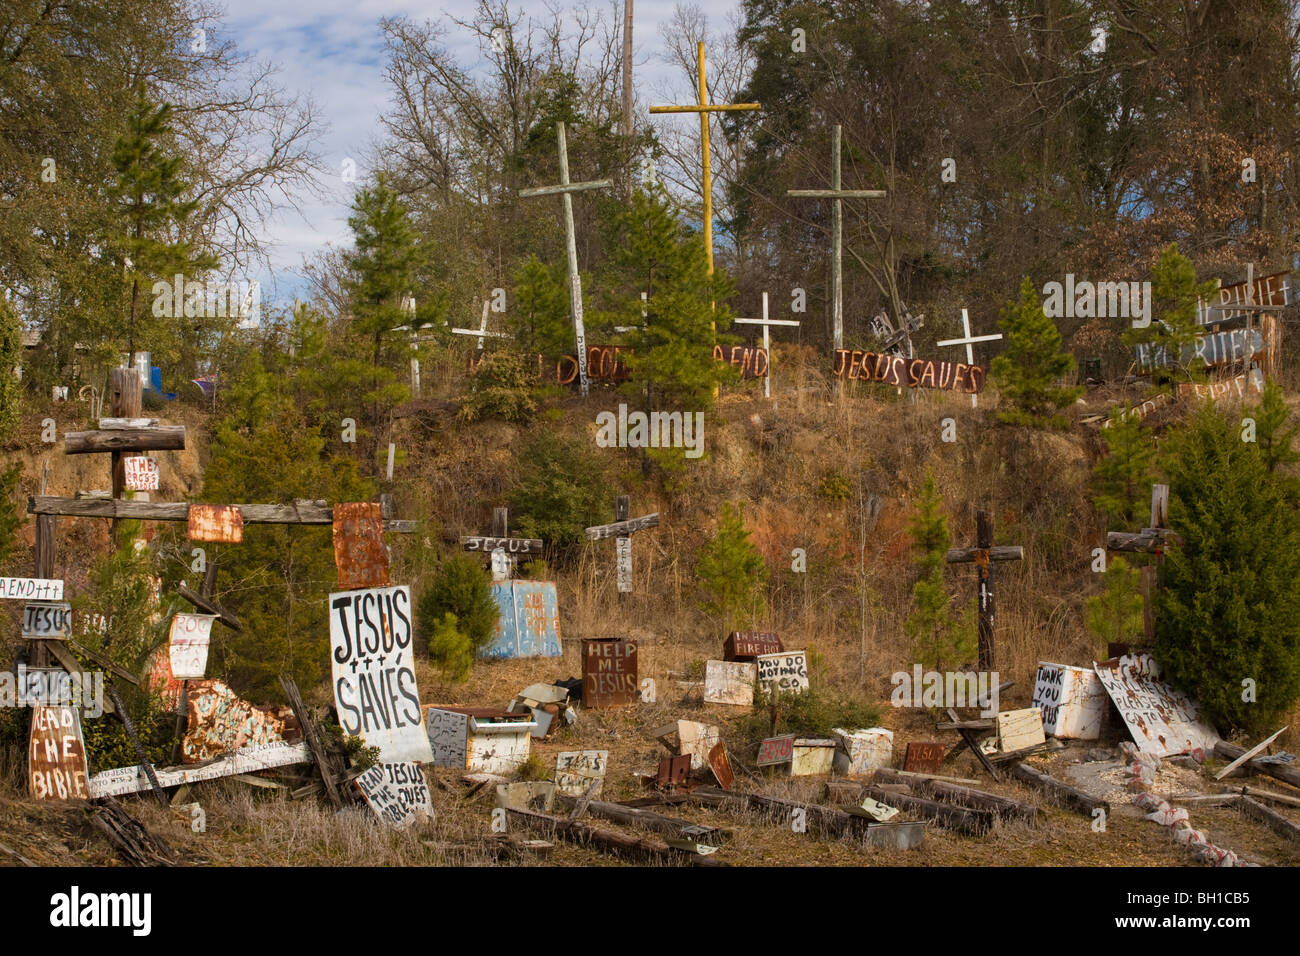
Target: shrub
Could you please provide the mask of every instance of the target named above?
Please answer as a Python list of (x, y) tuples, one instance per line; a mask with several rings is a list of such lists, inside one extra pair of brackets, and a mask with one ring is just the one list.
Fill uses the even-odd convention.
[(475, 647), (469, 636), (459, 629), (457, 616), (451, 612), (446, 612), (441, 621), (435, 624), (429, 642), (430, 655), (445, 679), (455, 683), (462, 683), (468, 680), (474, 663)]
[(459, 417), (466, 422), (495, 418), (514, 423), (528, 422), (538, 410), (538, 404), (533, 394), (536, 378), (522, 357), (511, 351), (499, 351), (487, 354), (471, 379), (470, 390), (459, 412)]
[(723, 507), (716, 534), (702, 547), (696, 567), (696, 574), (705, 597), (700, 606), (723, 623), (723, 631), (750, 622), (759, 616), (760, 590), (767, 580), (767, 570), (762, 555), (749, 539), (749, 533), (743, 523), (743, 504), (734, 507), (727, 501)]
[(491, 641), (498, 622), (499, 608), (492, 591), (490, 575), (480, 567), (476, 559), (468, 555), (456, 554), (444, 561), (437, 569), (417, 605), (418, 620), (430, 628), (430, 652), (434, 653), (434, 642), (442, 628), (443, 651), (454, 655), (454, 643), (447, 630), (447, 615), (452, 615), (451, 629), (468, 640), (471, 656)]

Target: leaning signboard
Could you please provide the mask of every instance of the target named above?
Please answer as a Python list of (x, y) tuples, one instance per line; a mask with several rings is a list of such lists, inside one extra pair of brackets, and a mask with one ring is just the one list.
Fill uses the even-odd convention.
[(1123, 656), (1095, 664), (1095, 671), (1131, 733), (1140, 751), (1162, 757), (1197, 749), (1210, 751), (1219, 740), (1214, 731), (1200, 722), (1197, 705), (1185, 694), (1159, 679), (1159, 666), (1149, 654)]
[(432, 761), (432, 752), (423, 724), (414, 668), (412, 613), (409, 587), (401, 586), (331, 593), (329, 600), (332, 683), (341, 726), (346, 734), (363, 738), (368, 746), (380, 747), (380, 759), (385, 762)]
[(422, 814), (425, 819), (433, 819), (433, 809), (427, 784), (418, 764), (412, 762), (378, 763), (353, 780), (369, 806), (382, 821), (396, 829), (403, 829), (418, 821)]
[(173, 618), (170, 629), (169, 654), (172, 676), (177, 680), (200, 679), (205, 677), (211, 630), (216, 615), (211, 615), (177, 612)]
[(763, 692), (770, 695), (781, 693), (801, 693), (809, 688), (809, 683), (805, 650), (800, 650), (771, 654), (759, 655), (756, 659), (758, 685)]
[(22, 623), (22, 637), (26, 639), (68, 638), (72, 633), (72, 611), (70, 605), (64, 602), (50, 603), (29, 602), (25, 605)]
[(32, 797), (38, 800), (90, 799), (87, 762), (78, 709), (62, 706), (38, 706), (33, 708), (29, 752), (29, 790)]

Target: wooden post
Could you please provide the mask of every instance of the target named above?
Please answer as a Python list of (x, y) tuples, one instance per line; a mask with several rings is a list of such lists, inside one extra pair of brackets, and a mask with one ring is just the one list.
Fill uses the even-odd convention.
[(1166, 543), (1177, 538), (1168, 528), (1169, 489), (1167, 484), (1152, 484), (1150, 525), (1137, 533), (1107, 532), (1106, 547), (1108, 551), (1153, 554), (1157, 556), (1155, 564), (1142, 567), (1140, 571), (1141, 590), (1143, 599), (1143, 624), (1145, 640), (1149, 643), (1154, 640), (1154, 596), (1157, 583), (1158, 570)]
[[(617, 587), (619, 604), (623, 604), (624, 594), (633, 591), (631, 541), (629, 534), (620, 534), (616, 539)], [(615, 514), (615, 521), (627, 521), (630, 517), (630, 496), (623, 495), (616, 497)]]
[[(110, 415), (115, 418), (140, 418), (142, 406), (142, 385), (139, 374), (134, 368), (124, 369), (119, 368), (110, 371)], [(111, 494), (114, 499), (123, 499), (125, 488), (125, 469), (122, 452), (114, 450), (111, 454), (112, 472)]]
[(978, 574), (977, 586), (978, 606), (979, 653), (979, 669), (983, 671), (992, 670), (995, 666), (996, 655), (994, 638), (995, 606), (993, 579), (993, 562), (1000, 560), (1024, 560), (1023, 548), (1019, 546), (993, 547), (993, 521), (991, 513), (982, 510), (977, 513), (977, 540), (975, 549), (950, 549), (945, 556), (948, 563), (975, 563)]
[[(53, 515), (37, 515), (35, 529), (35, 549), (34, 574), (35, 578), (53, 579), (55, 575), (55, 566), (57, 517)], [(48, 656), (44, 641), (33, 641), (31, 651), (32, 666), (39, 667), (48, 666)]]
[(621, 94), (623, 115), (622, 120), (622, 135), (629, 138), (633, 133), (633, 90), (632, 86), (633, 70), (633, 0), (624, 0), (624, 22), (622, 42), (622, 85)]

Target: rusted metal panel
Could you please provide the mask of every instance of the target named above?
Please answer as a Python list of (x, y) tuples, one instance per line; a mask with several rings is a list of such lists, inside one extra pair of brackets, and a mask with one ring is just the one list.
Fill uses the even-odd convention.
[(159, 467), (157, 459), (141, 455), (129, 455), (123, 457), (125, 480), (125, 487), (130, 490), (143, 491), (156, 491), (159, 487)]
[(784, 652), (784, 647), (775, 632), (731, 632), (724, 643), (724, 661), (753, 661), (760, 655)]
[(169, 653), (172, 678), (177, 680), (202, 679), (205, 675), (212, 624), (217, 616), (178, 612), (173, 617), (170, 628)]
[(804, 739), (796, 738), (793, 742), (790, 769), (790, 776), (819, 775), (828, 774), (832, 772), (835, 749), (835, 741), (828, 739)]
[(704, 702), (709, 703), (748, 706), (753, 704), (756, 669), (754, 663), (709, 660), (705, 666), (705, 677)]
[(368, 502), (335, 503), (333, 510), (333, 542), (340, 590), (387, 587), (389, 583), (388, 552), (383, 539), (383, 517), (381, 504)]
[(616, 638), (597, 638), (582, 640), (583, 705), (592, 710), (630, 705), (638, 701), (638, 683), (637, 645), (634, 641)]
[(1191, 698), (1160, 679), (1159, 665), (1149, 654), (1138, 654), (1096, 663), (1094, 667), (1105, 689), (1118, 710), (1140, 751), (1162, 757), (1196, 749), (1211, 750), (1220, 739), (1214, 731), (1199, 721), (1199, 708)]
[(883, 767), (889, 767), (892, 759), (893, 732), (883, 727), (851, 730), (836, 728), (832, 731), (836, 741), (836, 752), (834, 756), (833, 765), (836, 772), (845, 775), (863, 775)]
[[(306, 742), (292, 744), (280, 742), (263, 746), (243, 748), (209, 763), (197, 766), (157, 769), (155, 773), (160, 786), (166, 788), (237, 774), (244, 774), (294, 764), (311, 763), (313, 758)], [(93, 775), (90, 780), (91, 797), (114, 796), (151, 789), (151, 784), (142, 767), (134, 766), (107, 770)]]
[(61, 639), (71, 636), (73, 615), (70, 604), (65, 602), (51, 603), (29, 602), (24, 607), (21, 636), (26, 639)]
[(937, 742), (918, 742), (914, 741), (908, 743), (905, 753), (904, 762), (904, 771), (933, 774), (938, 772), (941, 763), (946, 749), (944, 744)]
[(11, 599), (44, 602), (63, 600), (64, 581), (57, 579), (0, 577), (0, 599)]
[(777, 765), (787, 763), (792, 759), (793, 751), (794, 735), (784, 735), (763, 740), (759, 747), (756, 763), (759, 766)]
[(428, 787), (418, 763), (403, 761), (376, 764), (356, 778), (354, 782), (372, 811), (388, 826), (400, 830), (423, 820), (431, 820), (434, 813)]
[(493, 641), (480, 651), (480, 656), (486, 658), (558, 657), (562, 655), (556, 587), (554, 582), (523, 580), (508, 580), (493, 584), (493, 593), (501, 612)]
[(1099, 738), (1103, 720), (1109, 697), (1093, 669), (1039, 661), (1032, 700), (1033, 706), (1042, 710), (1044, 733), (1061, 738), (1095, 740)]
[(191, 503), (188, 507), (187, 515), (189, 540), (200, 541), (230, 543), (241, 543), (243, 535), (243, 520), (241, 510), (236, 506), (230, 506)]
[(710, 751), (708, 758), (708, 764), (720, 787), (725, 790), (730, 790), (734, 783), (734, 774), (731, 767), (728, 754), (725, 746), (720, 740)]
[(595, 784), (595, 788), (592, 794), (593, 798), (600, 798), (606, 773), (608, 758), (608, 750), (592, 751), (562, 752), (557, 755), (555, 778), (556, 789), (560, 793), (577, 797), (586, 795), (588, 788)]
[(159, 694), (165, 707), (170, 711), (179, 711), (183, 684), (172, 675), (169, 647), (160, 647), (150, 657), (146, 669), (145, 683), (147, 688)]
[(758, 684), (760, 689), (770, 695), (774, 693), (800, 693), (809, 688), (806, 654), (803, 650), (760, 655), (756, 659)]
[(290, 707), (265, 708), (256, 706), (238, 696), (222, 680), (191, 680), (187, 694), (187, 732), (182, 743), (182, 762), (188, 764), (201, 762), (243, 748), (283, 742), (295, 742), (303, 736), (298, 722)]
[(689, 778), (691, 767), (691, 759), (689, 755), (682, 756), (671, 756), (661, 759), (658, 767), (657, 782), (659, 786), (676, 785), (684, 784)]
[(77, 708), (62, 706), (35, 706), (32, 712), (29, 750), (29, 793), (34, 800), (48, 800), (90, 799), (88, 768), (79, 714)]

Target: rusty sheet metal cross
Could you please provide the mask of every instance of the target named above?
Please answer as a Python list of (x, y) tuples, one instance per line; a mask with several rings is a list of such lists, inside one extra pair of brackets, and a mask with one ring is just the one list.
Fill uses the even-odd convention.
[(389, 586), (388, 555), (383, 538), (383, 517), (381, 504), (368, 502), (337, 503), (333, 510), (333, 538), (339, 590), (348, 590)]

